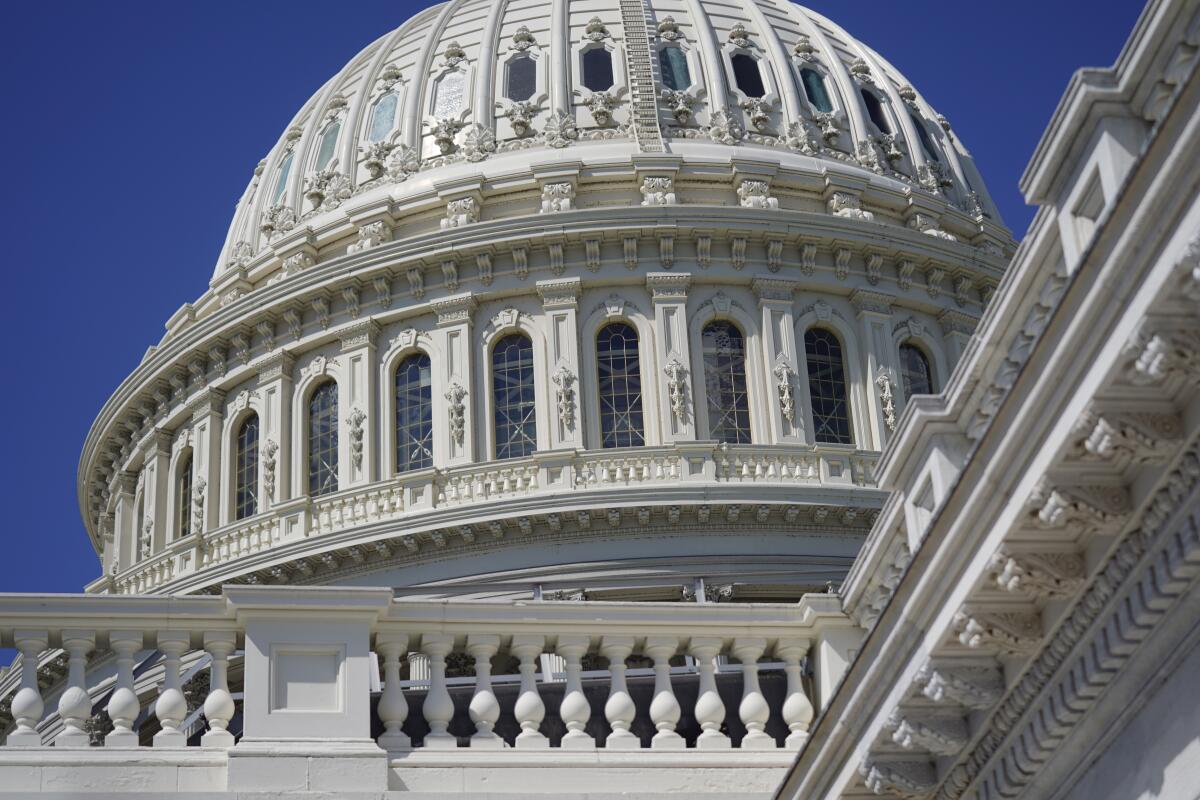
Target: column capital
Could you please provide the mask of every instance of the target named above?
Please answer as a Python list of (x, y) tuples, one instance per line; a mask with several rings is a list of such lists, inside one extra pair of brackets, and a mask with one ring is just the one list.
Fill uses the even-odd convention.
[(859, 314), (871, 313), (889, 316), (892, 314), (892, 305), (896, 299), (893, 295), (861, 289), (856, 289), (851, 293), (849, 300)]
[(686, 300), (690, 285), (691, 273), (659, 272), (654, 272), (646, 274), (646, 287), (651, 293), (654, 302), (677, 301), (682, 301)]
[(544, 309), (569, 308), (577, 307), (578, 299), (581, 289), (581, 280), (577, 277), (560, 279), (537, 281), (536, 286), (537, 292), (541, 298)]
[(290, 378), (295, 362), (294, 356), (290, 353), (284, 351), (271, 354), (263, 359), (259, 364), (258, 381), (259, 385), (281, 378)]
[(202, 393), (198, 399), (191, 406), (193, 422), (207, 416), (214, 416), (219, 417), (223, 415), (223, 408), (227, 393), (217, 389), (208, 389)]
[(945, 310), (937, 318), (940, 326), (945, 334), (957, 333), (967, 335), (973, 334), (979, 321), (971, 316), (955, 310)]
[(798, 282), (786, 279), (759, 277), (755, 277), (752, 283), (752, 288), (759, 301), (760, 305), (771, 302), (783, 302), (790, 303), (793, 299), (793, 294), (800, 287)]
[(437, 314), (437, 327), (446, 327), (470, 322), (478, 303), (472, 293), (468, 292), (432, 301), (430, 305)]
[(370, 319), (358, 323), (345, 330), (340, 337), (340, 350), (344, 352), (374, 345), (380, 332), (380, 326)]

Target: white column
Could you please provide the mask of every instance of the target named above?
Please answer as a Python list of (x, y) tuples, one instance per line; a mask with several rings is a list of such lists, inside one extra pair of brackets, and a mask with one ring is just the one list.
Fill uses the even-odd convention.
[(155, 704), (155, 714), (161, 725), (161, 730), (154, 735), (153, 744), (157, 747), (186, 747), (186, 737), (179, 728), (187, 715), (187, 704), (182, 692), (180, 682), (180, 663), (182, 655), (190, 645), (190, 636), (187, 632), (173, 631), (160, 631), (157, 640), (158, 649), (164, 654), (164, 681), (162, 690)]
[(612, 730), (605, 740), (605, 747), (609, 750), (636, 750), (641, 748), (640, 738), (630, 731), (636, 712), (635, 704), (627, 689), (626, 676), (626, 660), (633, 650), (634, 644), (634, 637), (617, 637), (609, 636), (602, 639), (600, 653), (608, 659), (611, 677), (610, 692), (604, 708), (606, 718)]
[(201, 746), (207, 748), (228, 748), (234, 746), (234, 737), (228, 730), (228, 725), (236, 710), (234, 701), (228, 687), (228, 659), (236, 648), (236, 633), (232, 631), (212, 631), (204, 633), (204, 648), (211, 655), (209, 693), (204, 702), (203, 709), (209, 728), (201, 737)]
[(259, 469), (259, 511), (265, 511), (291, 498), (291, 477), (293, 382), (294, 358), (286, 352), (279, 352), (263, 360), (258, 373), (258, 389), (263, 411), (260, 418)]
[(193, 513), (193, 533), (201, 534), (220, 526), (219, 509), (219, 499), (221, 495), (220, 463), (223, 410), (225, 397), (224, 393), (210, 388), (192, 407), (193, 431), (193, 504), (199, 503), (203, 511), (199, 521)]
[(545, 707), (537, 689), (535, 661), (542, 652), (544, 645), (544, 637), (539, 635), (518, 634), (513, 636), (510, 651), (520, 660), (519, 669), (521, 677), (520, 692), (514, 706), (514, 715), (521, 728), (521, 733), (516, 737), (515, 746), (519, 749), (541, 749), (549, 747), (549, 740), (538, 730), (544, 718)]
[(808, 730), (814, 715), (814, 709), (803, 688), (801, 669), (801, 661), (808, 653), (810, 641), (802, 639), (788, 639), (777, 642), (774, 651), (776, 657), (784, 660), (787, 679), (787, 693), (782, 710), (782, 716), (790, 732), (784, 743), (787, 749), (799, 750), (808, 738)]
[(494, 732), (494, 726), (499, 717), (500, 709), (499, 703), (492, 689), (491, 678), (491, 658), (497, 652), (500, 642), (499, 636), (492, 634), (483, 634), (468, 636), (467, 650), (474, 660), (476, 679), (475, 691), (469, 706), (469, 714), (472, 721), (476, 726), (476, 733), (471, 737), (470, 746), (476, 748), (501, 749), (505, 744), (502, 738)]
[(686, 741), (674, 731), (681, 714), (681, 708), (675, 695), (671, 684), (669, 659), (674, 655), (678, 647), (678, 640), (674, 637), (647, 637), (643, 651), (653, 659), (655, 675), (654, 693), (650, 709), (650, 717), (657, 730), (651, 742), (651, 748), (680, 750), (685, 749)]
[(702, 730), (696, 741), (696, 749), (730, 749), (732, 740), (720, 730), (725, 718), (726, 709), (717, 689), (715, 679), (715, 660), (723, 645), (723, 640), (715, 637), (695, 637), (690, 640), (689, 653), (695, 660), (700, 674), (698, 695), (694, 715)]
[(378, 714), (384, 726), (384, 732), (376, 739), (380, 747), (388, 751), (406, 751), (411, 749), (411, 738), (400, 729), (408, 715), (408, 705), (401, 686), (400, 671), (400, 658), (406, 651), (408, 644), (408, 635), (400, 633), (381, 633), (376, 636), (375, 650), (383, 656), (384, 686), (378, 705)]
[(338, 391), (339, 409), (339, 490), (378, 481), (376, 445), (380, 413), (376, 388), (375, 346), (379, 328), (375, 322), (367, 320), (346, 331), (341, 338), (341, 350), (344, 367)]
[[(434, 438), (433, 457), (435, 466), (441, 467), (472, 463), (483, 444), (482, 437), (477, 437), (473, 414), (478, 389), (473, 383), (472, 354), (473, 313), (477, 305), (473, 295), (466, 293), (430, 303), (437, 313), (437, 330), (432, 333), (442, 352), (442, 359), (432, 357), (434, 374), (432, 386)], [(458, 415), (461, 408), (461, 427), (451, 415)]]
[(22, 657), (20, 686), (11, 704), (11, 713), (16, 723), (16, 729), (8, 735), (7, 744), (11, 747), (42, 747), (41, 735), (35, 728), (41, 720), (44, 710), (44, 703), (37, 680), (38, 663), (41, 653), (47, 649), (48, 636), (45, 630), (15, 630), (14, 642)]
[(538, 281), (536, 287), (542, 300), (546, 323), (548, 365), (550, 372), (549, 386), (551, 398), (549, 424), (551, 434), (550, 449), (583, 448), (580, 394), (581, 386), (577, 309), (581, 283), (579, 278), (566, 279)]
[(741, 742), (740, 749), (776, 749), (775, 740), (764, 731), (769, 717), (769, 706), (760, 689), (758, 678), (758, 660), (764, 652), (766, 645), (766, 639), (747, 639), (739, 638), (734, 641), (733, 653), (742, 662), (743, 686), (743, 695), (739, 708), (739, 715), (747, 731)]
[[(891, 309), (894, 298), (889, 295), (860, 289), (853, 292), (850, 299), (858, 312), (860, 367), (863, 371), (862, 379), (866, 393), (866, 413), (859, 415), (864, 425), (855, 424), (855, 441), (860, 449), (881, 450), (886, 443), (889, 433), (885, 423), (879, 387), (874, 383), (881, 372), (886, 372), (894, 382), (897, 373), (894, 361), (891, 355), (893, 349), (890, 327), (892, 316)], [(871, 438), (865, 440), (864, 433)]]
[(170, 521), (167, 515), (169, 505), (168, 498), (171, 490), (169, 471), (171, 440), (169, 435), (162, 431), (156, 431), (150, 436), (146, 438), (143, 453), (143, 481), (144, 515), (141, 525), (150, 524), (148, 555), (160, 551), (170, 538)]
[(61, 634), (63, 648), (68, 653), (68, 668), (67, 687), (59, 697), (58, 711), (64, 726), (55, 738), (55, 747), (89, 747), (90, 739), (85, 727), (91, 715), (92, 704), (86, 683), (86, 667), (89, 653), (94, 649), (95, 639), (93, 632), (81, 630), (63, 630)]
[(652, 295), (654, 323), (656, 332), (654, 368), (658, 371), (656, 378), (664, 402), (659, 403), (660, 423), (664, 444), (676, 441), (692, 441), (696, 439), (694, 382), (691, 375), (691, 358), (688, 338), (687, 295), (691, 277), (690, 273), (648, 273), (645, 282)]
[(453, 749), (457, 747), (457, 738), (448, 732), (448, 726), (453, 717), (454, 711), (453, 701), (446, 687), (446, 669), (445, 658), (453, 649), (454, 637), (446, 634), (423, 634), (421, 641), (421, 648), (428, 660), (430, 675), (430, 685), (422, 708), (423, 714), (430, 729), (424, 740), (424, 747), (432, 749)]
[(121, 472), (114, 479), (111, 490), (115, 497), (114, 510), (114, 551), (113, 562), (118, 573), (135, 563), (137, 550), (136, 546), (137, 538), (136, 528), (138, 524), (135, 499), (136, 487), (136, 475), (128, 472)]
[(581, 658), (587, 652), (590, 642), (589, 637), (582, 635), (562, 635), (557, 638), (556, 652), (566, 660), (566, 683), (560, 707), (560, 716), (567, 729), (559, 746), (563, 749), (593, 749), (596, 745), (594, 739), (584, 731), (591, 714), (590, 705), (582, 690), (581, 677)]
[(952, 310), (948, 310), (941, 313), (937, 318), (944, 335), (945, 347), (948, 363), (948, 368), (952, 371), (961, 358), (967, 347), (974, 332), (976, 320), (963, 313)]
[(140, 744), (138, 735), (131, 728), (141, 711), (139, 700), (134, 690), (133, 677), (134, 655), (143, 648), (143, 635), (141, 631), (110, 631), (109, 638), (110, 648), (116, 655), (116, 684), (106, 708), (115, 728), (105, 736), (105, 747), (136, 747)]
[(793, 294), (798, 285), (793, 281), (771, 278), (756, 278), (753, 283), (762, 316), (763, 369), (769, 388), (767, 392), (770, 442), (795, 444), (808, 442), (804, 421), (808, 417), (799, 409), (798, 388), (800, 361), (797, 348), (793, 307)]

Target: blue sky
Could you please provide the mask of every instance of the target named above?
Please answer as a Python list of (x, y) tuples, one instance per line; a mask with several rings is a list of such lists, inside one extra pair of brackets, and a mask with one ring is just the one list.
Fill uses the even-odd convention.
[[(235, 204), (253, 169), (303, 102), (360, 49), (428, 4), (398, 0), (332, 3), (129, 0), (104, 3), (69, 0), (56, 3), (8, 3), (4, 11), (0, 71), (6, 120), (0, 129), (3, 151), (4, 303), (0, 319), (6, 347), (6, 380), (0, 396), (10, 447), (4, 470), (0, 591), (77, 591), (99, 572), (76, 507), (75, 469), (87, 428), (109, 394), (160, 336), (169, 314), (205, 290)], [(923, 1), (850, 3), (815, 0), (809, 4), (888, 57), (948, 119), (975, 156), (1008, 224), (1020, 238), (1032, 215), (1017, 193), (1016, 183), (1072, 72), (1078, 67), (1111, 65), (1142, 7), (1136, 0), (1059, 0), (952, 3)]]

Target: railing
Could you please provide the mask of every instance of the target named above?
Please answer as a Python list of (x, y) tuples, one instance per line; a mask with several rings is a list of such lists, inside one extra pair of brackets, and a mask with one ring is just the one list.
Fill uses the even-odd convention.
[[(829, 634), (850, 628), (835, 597), (808, 594), (799, 604), (622, 603), (530, 601), (513, 603), (396, 601), (389, 589), (227, 587), (224, 596), (0, 595), (0, 645), (18, 649), (20, 686), (11, 700), (10, 748), (88, 748), (88, 726), (99, 691), (112, 691), (105, 708), (113, 729), (104, 736), (104, 747), (139, 747), (142, 706), (133, 686), (136, 654), (155, 649), (162, 653), (161, 689), (151, 707), (160, 729), (152, 736), (153, 747), (184, 747), (188, 711), (181, 688), (181, 662), (207, 652), (211, 682), (202, 710), (208, 726), (201, 747), (225, 749), (235, 745), (229, 726), (236, 709), (226, 673), (231, 654), (245, 651), (243, 734), (253, 740), (324, 738), (366, 739), (370, 732), (371, 649), (382, 666), (383, 688), (378, 700), (379, 746), (386, 750), (475, 748), (639, 750), (644, 741), (630, 729), (637, 714), (647, 713), (655, 729), (647, 750), (680, 750), (688, 744), (676, 729), (685, 711), (672, 685), (683, 672), (697, 677), (696, 698), (686, 714), (699, 727), (691, 746), (702, 750), (799, 748), (815, 711), (801, 675), (804, 663)], [(447, 677), (447, 660), (464, 654), (475, 670), (468, 707), (473, 730), (450, 730), (456, 711)], [(65, 652), (68, 666), (50, 726), (37, 671), (40, 656), (53, 647)], [(552, 740), (540, 730), (549, 710), (541, 694), (554, 669), (537, 674), (544, 655), (558, 658), (563, 681), (555, 712), (566, 730)], [(512, 658), (519, 689), (511, 706), (503, 707), (494, 689), (491, 666), (498, 655)], [(648, 708), (639, 709), (627, 680), (627, 660), (633, 657), (654, 676)], [(782, 664), (787, 688), (774, 704), (760, 688), (759, 661), (766, 657)], [(719, 671), (741, 676), (741, 699), (735, 708), (723, 701), (716, 680)], [(584, 691), (584, 661), (590, 662), (589, 684), (601, 679), (608, 686), (601, 708), (593, 708)], [(115, 662), (115, 678), (96, 686), (90, 664)], [(509, 742), (494, 730), (502, 714), (511, 715), (520, 731)], [(769, 723), (788, 732), (782, 744), (766, 731)], [(420, 681), (401, 680), (405, 661)], [(690, 667), (671, 669), (679, 656), (690, 657)], [(735, 727), (746, 732), (733, 741), (725, 731)], [(415, 693), (423, 695), (419, 708), (408, 701)]]
[(324, 535), (391, 520), (417, 520), (445, 509), (522, 498), (645, 487), (688, 489), (698, 484), (774, 486), (873, 487), (877, 453), (832, 446), (727, 446), (702, 441), (659, 447), (537, 454), (529, 458), (440, 469), (429, 469), (354, 488), (314, 500), (303, 498), (287, 501), (258, 516), (170, 543), (164, 550), (107, 579), (98, 580), (88, 590), (121, 593), (150, 593), (194, 572), (226, 564), (292, 540)]

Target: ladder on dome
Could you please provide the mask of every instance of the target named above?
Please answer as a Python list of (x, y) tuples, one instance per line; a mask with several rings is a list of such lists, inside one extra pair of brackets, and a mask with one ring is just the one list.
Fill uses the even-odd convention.
[(657, 97), (658, 76), (656, 63), (651, 54), (648, 20), (649, 10), (644, 0), (619, 0), (625, 39), (625, 57), (631, 88), (631, 121), (635, 138), (641, 152), (665, 152), (659, 120)]

